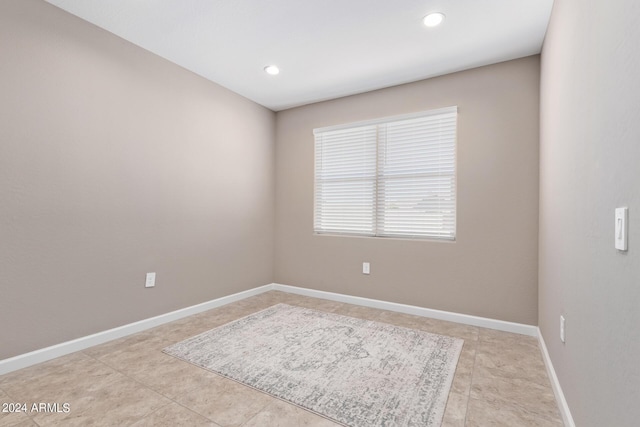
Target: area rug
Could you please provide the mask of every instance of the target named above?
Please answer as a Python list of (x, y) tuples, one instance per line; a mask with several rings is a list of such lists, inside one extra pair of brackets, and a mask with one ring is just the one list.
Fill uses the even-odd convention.
[(440, 426), (463, 341), (459, 339), (391, 325), (283, 304), (279, 304), (211, 330), (166, 348), (164, 352), (308, 410), (346, 426)]

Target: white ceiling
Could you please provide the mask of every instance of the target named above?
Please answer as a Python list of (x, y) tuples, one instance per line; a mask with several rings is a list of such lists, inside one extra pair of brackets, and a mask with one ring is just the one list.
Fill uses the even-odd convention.
[[(368, 91), (539, 53), (550, 16), (553, 0), (45, 0), (71, 13), (275, 111), (319, 101)], [(437, 28), (426, 28), (421, 19), (433, 10), (446, 14), (445, 22)], [(282, 70), (278, 76), (269, 76), (262, 70), (268, 64), (275, 64)]]

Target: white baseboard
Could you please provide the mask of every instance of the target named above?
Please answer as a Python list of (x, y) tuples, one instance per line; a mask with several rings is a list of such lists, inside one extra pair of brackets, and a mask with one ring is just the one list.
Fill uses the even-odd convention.
[(116, 339), (136, 333), (170, 322), (269, 291), (274, 290), (313, 297), (409, 314), (498, 330), (532, 336), (538, 336), (538, 328), (534, 326), (468, 315), (360, 297), (272, 283), (252, 289), (227, 296), (122, 326), (41, 349), (0, 361), (0, 375), (40, 363)]
[(480, 317), (402, 304), (366, 298), (304, 288), (274, 283), (271, 289), (296, 294), (364, 306), (442, 320), (519, 334), (536, 337), (538, 336), (538, 328), (535, 326)]
[(0, 361), (0, 375), (17, 370), (139, 332), (170, 322), (266, 292), (273, 290), (392, 311), (503, 331), (537, 337), (539, 342), (544, 361), (565, 426), (576, 427), (551, 361), (543, 338), (539, 328), (535, 326), (510, 322), (414, 306), (299, 287), (272, 283), (157, 316), (34, 351)]
[(273, 286), (269, 284), (202, 303), (118, 327), (37, 350), (0, 361), (0, 375), (40, 363), (78, 351), (100, 344), (149, 329), (170, 322), (237, 301), (271, 290)]
[(552, 363), (542, 334), (538, 327), (538, 335), (539, 344), (547, 371), (559, 408), (565, 427), (575, 427), (575, 423), (572, 416), (554, 368)]

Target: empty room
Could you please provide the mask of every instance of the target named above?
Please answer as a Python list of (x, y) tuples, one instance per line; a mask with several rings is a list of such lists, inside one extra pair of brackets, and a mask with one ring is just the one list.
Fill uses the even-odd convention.
[(640, 153), (640, 3), (634, 1), (534, 0), (270, 0), (0, 0), (0, 426), (350, 426), (531, 426), (632, 427), (640, 424)]

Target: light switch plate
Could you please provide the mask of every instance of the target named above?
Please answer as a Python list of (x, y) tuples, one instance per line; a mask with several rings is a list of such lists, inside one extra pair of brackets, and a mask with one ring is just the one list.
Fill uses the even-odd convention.
[(615, 208), (615, 248), (622, 251), (626, 251), (627, 249), (628, 220), (628, 207)]

